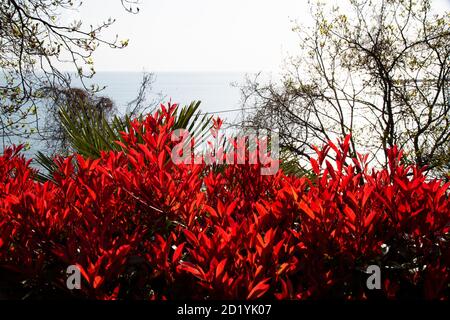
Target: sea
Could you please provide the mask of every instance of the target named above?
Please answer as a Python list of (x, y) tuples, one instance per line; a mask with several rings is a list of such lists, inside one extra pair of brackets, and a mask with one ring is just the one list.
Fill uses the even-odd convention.
[[(237, 123), (243, 114), (238, 110), (242, 104), (242, 100), (240, 88), (245, 82), (246, 72), (158, 72), (153, 74), (153, 82), (149, 90), (147, 99), (149, 104), (159, 100), (163, 103), (173, 102), (182, 105), (188, 105), (194, 100), (201, 101), (200, 108), (202, 112), (209, 113), (219, 116), (228, 124)], [(93, 78), (86, 81), (85, 85), (95, 84), (105, 88), (97, 94), (110, 98), (115, 104), (118, 114), (126, 113), (127, 105), (137, 97), (143, 76), (143, 72), (97, 72)], [(37, 151), (46, 152), (45, 142), (41, 141), (32, 135), (29, 139), (20, 138), (12, 138), (13, 143), (27, 143), (29, 148), (23, 152), (27, 158), (33, 158)], [(82, 87), (79, 81), (75, 80), (71, 83), (73, 87)]]

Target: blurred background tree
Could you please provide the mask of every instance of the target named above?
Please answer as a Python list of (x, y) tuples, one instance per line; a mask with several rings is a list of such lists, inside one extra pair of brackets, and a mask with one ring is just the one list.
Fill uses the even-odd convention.
[(344, 6), (345, 10), (329, 3), (325, 4), (317, 1), (310, 5), (313, 24), (308, 27), (298, 25), (293, 29), (300, 37), (300, 52), (289, 59), (280, 81), (264, 81), (259, 74), (254, 78), (249, 78), (242, 88), (245, 109), (255, 109), (244, 121), (243, 126), (255, 128), (279, 128), (280, 134), (281, 150), (302, 162), (314, 152), (312, 147), (351, 133), (351, 152), (355, 156), (355, 150), (371, 153), (371, 160), (386, 164), (386, 150), (394, 145), (404, 149), (409, 160), (428, 167), (434, 175), (448, 174), (450, 159), (450, 104), (445, 95), (449, 85), (450, 59), (450, 12), (433, 13), (431, 0), (348, 0)]
[[(40, 133), (38, 108), (43, 106), (38, 102), (43, 98), (49, 98), (46, 93), (65, 92), (70, 88), (71, 75), (60, 71), (62, 67), (75, 69), (86, 91), (95, 92), (101, 89), (94, 86), (87, 88), (84, 84), (84, 79), (92, 77), (95, 73), (92, 57), (93, 52), (102, 44), (113, 48), (123, 48), (127, 46), (129, 40), (120, 40), (116, 37), (112, 39), (104, 39), (101, 35), (103, 30), (111, 26), (115, 20), (111, 18), (94, 26), (85, 26), (82, 21), (64, 22), (63, 15), (75, 10), (82, 5), (82, 1), (76, 0), (2, 0), (0, 4), (0, 134), (3, 138), (3, 142), (13, 136), (26, 137), (31, 133)], [(137, 0), (120, 0), (126, 11), (133, 13), (138, 13)], [(54, 97), (59, 95), (50, 95)]]

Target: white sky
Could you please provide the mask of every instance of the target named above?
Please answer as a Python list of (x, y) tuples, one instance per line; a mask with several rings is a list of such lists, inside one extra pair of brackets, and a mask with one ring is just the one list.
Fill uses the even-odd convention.
[[(141, 0), (140, 13), (136, 15), (126, 13), (119, 0), (85, 0), (80, 10), (73, 15), (87, 23), (97, 23), (110, 17), (116, 18), (116, 22), (107, 34), (112, 35), (119, 34), (120, 39), (130, 39), (129, 47), (122, 50), (114, 50), (104, 47), (99, 48), (94, 57), (95, 67), (97, 71), (268, 71), (278, 71), (287, 52), (294, 52), (299, 39), (291, 30), (294, 24), (292, 20), (307, 24), (309, 17), (307, 0)], [(450, 9), (450, 0), (435, 0), (436, 10)]]

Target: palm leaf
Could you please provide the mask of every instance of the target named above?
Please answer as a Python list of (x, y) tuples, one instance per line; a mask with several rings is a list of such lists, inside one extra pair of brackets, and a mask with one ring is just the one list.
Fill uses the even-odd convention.
[(44, 172), (39, 171), (36, 175), (36, 180), (42, 182), (48, 181), (49, 180), (53, 180), (53, 172), (55, 172), (58, 168), (56, 164), (52, 158), (46, 155), (39, 151), (38, 151), (34, 159), (43, 169), (45, 169), (46, 173)]
[[(79, 109), (75, 112), (64, 107), (60, 108), (59, 112), (61, 124), (70, 146), (72, 152), (75, 152), (87, 158), (99, 158), (102, 151), (117, 150), (122, 148), (114, 142), (122, 140), (120, 132), (126, 132), (130, 126), (131, 120), (129, 114), (122, 117), (114, 116), (110, 122), (104, 116), (94, 113), (93, 108), (81, 105)], [(187, 129), (195, 142), (195, 146), (202, 144), (209, 136), (212, 125), (211, 120), (212, 116), (208, 116), (200, 111), (200, 101), (193, 101), (190, 105), (182, 107), (177, 107), (175, 112), (176, 116), (174, 129)], [(36, 160), (48, 173), (40, 173), (38, 178), (43, 181), (50, 179), (56, 167), (50, 157), (39, 152), (36, 156)], [(142, 114), (137, 117), (143, 119)]]

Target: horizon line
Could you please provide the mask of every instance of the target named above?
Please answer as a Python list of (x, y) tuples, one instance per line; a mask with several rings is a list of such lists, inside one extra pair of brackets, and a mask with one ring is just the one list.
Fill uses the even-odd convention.
[[(277, 72), (273, 70), (178, 70), (154, 70), (150, 71), (146, 70), (138, 70), (132, 69), (134, 70), (95, 70), (96, 74), (101, 72), (104, 73), (108, 72), (113, 73), (167, 73), (264, 73)], [(66, 73), (78, 73), (73, 70), (61, 70), (61, 72)]]

